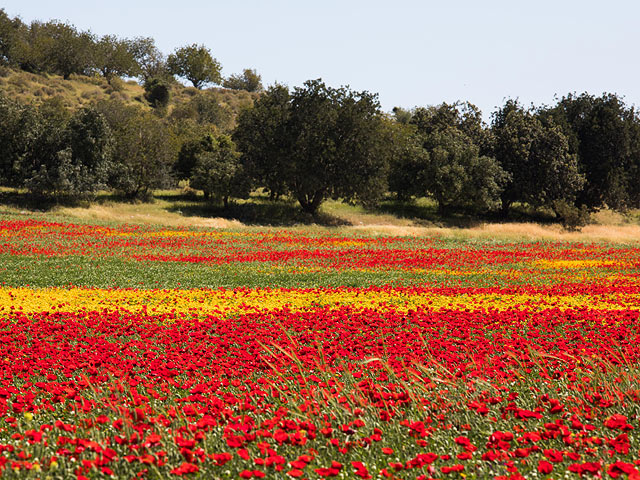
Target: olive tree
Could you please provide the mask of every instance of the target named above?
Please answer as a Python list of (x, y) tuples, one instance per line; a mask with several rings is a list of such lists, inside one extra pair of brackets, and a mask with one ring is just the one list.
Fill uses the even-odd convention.
[(139, 72), (139, 68), (134, 56), (129, 41), (122, 40), (113, 35), (105, 35), (95, 42), (93, 49), (93, 62), (94, 68), (100, 72), (107, 80), (110, 84), (114, 77), (129, 76), (136, 76)]
[(250, 184), (240, 162), (240, 157), (231, 138), (227, 135), (221, 135), (215, 138), (209, 136), (210, 144), (207, 149), (203, 149), (196, 157), (196, 162), (190, 173), (190, 186), (195, 189), (202, 190), (206, 199), (212, 197), (222, 201), (227, 208), (230, 197), (245, 198), (249, 195)]
[(525, 202), (535, 207), (551, 207), (559, 201), (572, 203), (585, 184), (585, 177), (580, 173), (576, 155), (570, 153), (568, 139), (550, 117), (543, 122), (530, 111), (525, 110), (516, 101), (508, 100), (503, 107), (494, 114), (492, 128), (495, 141), (494, 147), (496, 157), (501, 166), (512, 176), (502, 194), (502, 207), (505, 214), (514, 202)]
[[(330, 88), (319, 79), (305, 82), (303, 87), (295, 88), (290, 95), (284, 87), (271, 88), (266, 94), (267, 100), (257, 103), (255, 114), (250, 111), (240, 116), (235, 137), (249, 164), (259, 172), (273, 172), (282, 184), (276, 188), (286, 189), (296, 198), (305, 212), (315, 214), (324, 200), (331, 198), (374, 204), (386, 190), (386, 176), (391, 148), (377, 96), (368, 92), (354, 92), (347, 88)], [(275, 158), (278, 164), (275, 169), (267, 164)], [(272, 141), (263, 142), (265, 133)]]
[(149, 198), (153, 189), (167, 187), (173, 184), (171, 170), (176, 154), (176, 147), (169, 129), (165, 122), (150, 112), (144, 111), (138, 107), (126, 106), (116, 100), (98, 103), (98, 108), (105, 116), (114, 133), (113, 158), (113, 164), (109, 181), (110, 186), (128, 198), (145, 200)]
[(255, 69), (244, 69), (242, 74), (232, 75), (224, 80), (222, 85), (225, 88), (236, 90), (245, 90), (249, 92), (255, 92), (262, 91), (263, 87), (262, 85), (261, 76), (257, 73)]
[(193, 44), (178, 49), (167, 58), (167, 66), (169, 71), (173, 74), (184, 78), (193, 84), (193, 86), (199, 89), (205, 85), (210, 83), (219, 84), (221, 81), (221, 67), (218, 61), (212, 57), (209, 49), (202, 45)]

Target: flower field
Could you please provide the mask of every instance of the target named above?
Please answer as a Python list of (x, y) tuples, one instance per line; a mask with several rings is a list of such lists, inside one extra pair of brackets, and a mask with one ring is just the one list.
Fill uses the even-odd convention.
[(0, 470), (3, 478), (233, 478), (397, 478), (401, 479), (458, 478), (640, 478), (640, 247), (614, 244), (514, 243), (439, 238), (371, 236), (312, 230), (264, 230), (212, 231), (70, 224), (17, 219), (0, 221)]

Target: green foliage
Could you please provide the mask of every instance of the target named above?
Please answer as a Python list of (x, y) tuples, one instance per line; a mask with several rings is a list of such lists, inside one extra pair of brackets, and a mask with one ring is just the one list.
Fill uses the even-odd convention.
[(171, 97), (171, 91), (169, 85), (161, 79), (154, 78), (144, 83), (145, 94), (145, 98), (154, 109), (165, 112), (169, 104)]
[(108, 175), (112, 167), (111, 162), (114, 141), (111, 130), (104, 116), (94, 108), (86, 108), (77, 112), (71, 119), (68, 126), (70, 147), (72, 156), (71, 160), (78, 170), (77, 179), (73, 181), (74, 191), (89, 192), (105, 187)]
[(444, 131), (453, 128), (465, 134), (479, 149), (481, 155), (492, 155), (492, 140), (491, 133), (483, 124), (481, 111), (474, 105), (468, 102), (458, 102), (453, 104), (443, 103), (437, 106), (426, 107), (417, 107), (411, 114), (409, 123), (415, 126), (419, 134), (427, 136), (437, 131)]
[(174, 166), (174, 171), (178, 179), (183, 180), (190, 178), (200, 155), (206, 152), (212, 152), (214, 148), (214, 138), (210, 133), (200, 138), (189, 139), (183, 143), (178, 154), (177, 160)]
[(626, 106), (621, 98), (614, 94), (605, 94), (598, 98), (585, 93), (577, 96), (570, 94), (562, 98), (556, 106), (543, 112), (561, 126), (569, 138), (571, 151), (578, 155), (580, 166), (586, 178), (585, 188), (578, 198), (579, 203), (592, 208), (605, 205), (611, 208), (622, 210), (630, 206), (640, 206), (640, 199), (636, 174), (640, 163), (640, 125), (635, 109)]
[(127, 41), (119, 39), (113, 35), (105, 35), (98, 40), (93, 46), (92, 59), (93, 65), (107, 80), (111, 84), (113, 77), (130, 76), (136, 76), (139, 72), (139, 68), (133, 53), (130, 43)]
[(268, 88), (266, 92), (255, 101), (253, 108), (242, 111), (238, 118), (238, 124), (233, 133), (234, 140), (243, 154), (243, 163), (247, 172), (258, 184), (267, 188), (272, 198), (288, 193), (287, 181), (282, 173), (288, 166), (287, 159), (284, 155), (288, 147), (286, 130), (290, 115), (290, 95), (288, 89), (284, 86), (277, 84)]
[(126, 197), (133, 199), (148, 199), (153, 189), (166, 187), (172, 185), (171, 167), (175, 161), (176, 147), (169, 128), (163, 121), (152, 114), (136, 107), (126, 106), (117, 101), (99, 103), (98, 108), (105, 116), (114, 133), (114, 144), (113, 165), (109, 182), (111, 186)]
[(5, 10), (0, 8), (0, 65), (11, 65), (15, 63), (15, 47), (21, 30), (24, 29), (24, 25), (19, 18), (12, 19), (6, 14)]
[(240, 155), (237, 151), (230, 136), (221, 135), (216, 138), (208, 137), (205, 141), (209, 144), (196, 157), (196, 162), (191, 172), (190, 179), (190, 187), (204, 191), (205, 198), (212, 196), (216, 199), (221, 199), (226, 207), (230, 197), (243, 198), (248, 198), (250, 190), (250, 185), (240, 162)]
[(21, 104), (11, 100), (4, 95), (0, 95), (0, 184), (14, 186), (21, 184), (23, 176), (21, 170), (24, 161), (30, 155), (40, 131), (40, 119), (35, 108), (31, 106)]
[(589, 223), (590, 215), (586, 205), (582, 205), (579, 207), (563, 199), (554, 201), (553, 205), (553, 209), (557, 216), (561, 221), (564, 228), (569, 231), (580, 231), (582, 227), (586, 226)]
[(47, 52), (53, 49), (53, 40), (49, 35), (45, 24), (41, 22), (35, 21), (28, 25), (23, 25), (19, 30), (16, 36), (13, 47), (13, 62), (23, 70), (30, 72), (43, 72), (51, 70), (52, 66), (50, 60), (47, 56)]
[(428, 194), (434, 197), (441, 212), (447, 212), (453, 208), (480, 211), (495, 210), (500, 204), (499, 196), (509, 176), (493, 158), (482, 153), (491, 151), (490, 136), (482, 123), (480, 111), (469, 103), (451, 105), (444, 103), (438, 106), (415, 109), (412, 113), (397, 109), (394, 113), (407, 123), (397, 123), (401, 128), (403, 140), (393, 142), (400, 147), (391, 164), (390, 187), (400, 199), (407, 200), (413, 195), (420, 196)]
[(33, 193), (40, 195), (49, 195), (53, 196), (62, 195), (64, 188), (67, 184), (66, 175), (71, 167), (71, 155), (68, 137), (68, 131), (69, 113), (60, 102), (51, 101), (35, 109), (35, 116), (29, 132), (25, 132), (29, 139), (29, 147), (27, 152), (20, 160), (17, 170), (19, 172), (20, 186), (25, 187)]
[(291, 114), (286, 130), (290, 145), (286, 155), (291, 163), (282, 173), (287, 178), (288, 186), (306, 212), (314, 214), (323, 200), (328, 197), (360, 202), (370, 205), (375, 203), (386, 190), (385, 179), (391, 152), (384, 127), (377, 96), (366, 92), (353, 92), (346, 88), (335, 89), (328, 87), (320, 80), (306, 81), (303, 88), (295, 88), (291, 96)]
[(171, 120), (176, 121), (182, 121), (190, 119), (200, 124), (209, 124), (215, 126), (220, 130), (225, 131), (229, 129), (232, 121), (232, 113), (228, 108), (220, 104), (217, 93), (212, 91), (207, 91), (203, 92), (198, 92), (187, 101), (176, 106), (172, 111), (170, 115)]
[(394, 107), (392, 110), (393, 115), (396, 122), (405, 125), (409, 124), (412, 118), (412, 112), (401, 107)]
[(82, 109), (67, 121), (67, 112), (59, 105), (46, 105), (40, 108), (35, 134), (35, 139), (28, 155), (23, 158), (20, 165), (22, 184), (34, 194), (56, 196), (69, 196), (75, 198), (86, 197), (97, 190), (104, 187), (110, 168), (112, 137), (110, 128), (102, 115), (93, 109)]
[(399, 201), (408, 201), (413, 196), (424, 196), (425, 188), (418, 181), (428, 161), (428, 153), (423, 147), (423, 138), (417, 132), (415, 126), (409, 124), (408, 120), (397, 122), (392, 127), (395, 134), (391, 143), (394, 149), (390, 162), (388, 183), (390, 192), (395, 193)]
[(72, 25), (55, 21), (51, 21), (46, 23), (34, 22), (28, 27), (28, 31), (21, 39), (19, 56), (18, 61), (24, 69), (31, 71), (45, 71), (60, 74), (67, 80), (71, 74), (89, 74), (92, 67), (93, 36), (89, 33), (79, 31)]
[(167, 81), (171, 79), (171, 74), (168, 70), (164, 56), (155, 44), (155, 39), (148, 37), (138, 37), (128, 41), (129, 50), (133, 56), (137, 64), (138, 70), (138, 75), (145, 84), (154, 79), (163, 80)]
[(258, 92), (263, 90), (261, 76), (257, 73), (255, 69), (244, 69), (242, 74), (232, 75), (223, 81), (222, 87), (237, 90), (245, 90), (251, 92)]
[(209, 49), (202, 45), (193, 44), (178, 49), (168, 57), (167, 62), (168, 69), (172, 74), (184, 78), (192, 83), (194, 87), (200, 89), (205, 85), (210, 83), (219, 84), (221, 81), (221, 67), (218, 61), (212, 57)]
[(573, 202), (584, 185), (585, 179), (580, 173), (576, 156), (570, 153), (568, 140), (560, 128), (549, 118), (541, 120), (531, 112), (523, 109), (517, 102), (510, 100), (494, 115), (493, 123), (494, 147), (495, 154), (502, 167), (510, 174), (511, 178), (502, 195), (502, 204), (505, 214), (513, 202), (525, 202), (535, 207), (552, 207), (556, 201)]
[[(335, 89), (327, 86), (320, 80), (305, 81), (304, 87), (296, 88), (290, 96), (284, 87), (274, 87), (265, 94), (269, 100), (259, 104), (255, 115), (248, 112), (240, 118), (235, 137), (254, 171), (269, 171), (270, 167), (263, 165), (273, 159), (278, 159), (275, 171), (281, 178), (282, 186), (293, 194), (305, 212), (315, 214), (322, 202), (329, 197), (372, 204), (386, 191), (386, 173), (391, 149), (388, 141), (389, 133), (385, 126), (376, 96), (366, 92), (353, 92), (346, 88)], [(262, 133), (274, 140), (262, 144)]]
[(448, 128), (435, 131), (426, 138), (425, 146), (428, 154), (425, 158), (427, 162), (424, 169), (418, 178), (421, 185), (436, 199), (440, 212), (446, 212), (453, 208), (464, 208), (480, 211), (496, 210), (500, 205), (500, 193), (509, 176), (492, 157), (481, 156), (478, 148), (467, 135), (455, 128)]

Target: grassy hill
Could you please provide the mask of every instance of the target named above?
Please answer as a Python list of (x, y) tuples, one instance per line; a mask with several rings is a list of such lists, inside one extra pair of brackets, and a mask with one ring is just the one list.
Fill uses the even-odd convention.
[[(62, 76), (49, 74), (35, 74), (23, 71), (0, 67), (0, 93), (4, 94), (13, 99), (28, 103), (32, 102), (39, 103), (56, 97), (61, 99), (67, 108), (74, 109), (88, 106), (101, 100), (117, 99), (129, 104), (137, 105), (147, 109), (151, 108), (144, 97), (144, 88), (134, 80), (124, 81), (115, 79), (110, 86), (103, 77), (97, 76), (90, 77), (78, 75), (72, 75), (69, 80), (64, 80)], [(181, 104), (187, 102), (196, 95), (211, 94), (215, 95), (220, 105), (228, 108), (232, 114), (232, 118), (236, 117), (239, 111), (250, 106), (259, 94), (245, 91), (214, 88), (201, 90), (176, 83), (172, 85), (171, 100), (168, 113)]]

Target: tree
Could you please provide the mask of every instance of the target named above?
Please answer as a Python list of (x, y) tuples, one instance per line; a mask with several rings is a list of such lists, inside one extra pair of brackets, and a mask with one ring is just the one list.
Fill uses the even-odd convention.
[(490, 130), (483, 124), (481, 111), (474, 105), (468, 102), (457, 102), (453, 104), (443, 103), (437, 106), (421, 107), (414, 109), (408, 122), (416, 127), (418, 132), (423, 135), (429, 135), (437, 131), (444, 131), (449, 128), (453, 128), (458, 130), (468, 136), (471, 141), (478, 147), (481, 155), (492, 155), (492, 140)]
[(416, 181), (437, 200), (440, 213), (446, 213), (452, 208), (464, 208), (479, 211), (496, 210), (500, 205), (500, 194), (509, 177), (494, 158), (480, 155), (479, 148), (468, 135), (455, 128), (448, 128), (433, 131), (425, 140), (425, 148), (428, 154), (424, 158), (426, 162)]
[(200, 156), (206, 152), (212, 152), (214, 149), (215, 140), (213, 135), (210, 133), (198, 138), (189, 139), (183, 143), (178, 154), (177, 160), (174, 165), (173, 170), (177, 178), (181, 180), (185, 180), (190, 178)]
[(217, 92), (211, 91), (205, 91), (199, 92), (184, 103), (179, 104), (174, 107), (170, 115), (171, 120), (176, 121), (182, 121), (186, 119), (191, 119), (201, 124), (211, 124), (224, 131), (229, 129), (233, 117), (229, 108), (220, 104)]
[(93, 47), (93, 65), (107, 80), (110, 84), (113, 77), (130, 76), (134, 76), (138, 74), (139, 68), (131, 49), (129, 42), (119, 39), (113, 35), (105, 35), (96, 42)]
[(35, 107), (31, 105), (24, 105), (7, 97), (0, 93), (0, 185), (11, 186), (22, 185), (24, 181), (23, 174), (23, 166), (32, 149), (36, 138), (40, 135), (41, 125), (41, 120)]
[(165, 114), (170, 101), (171, 95), (171, 91), (169, 85), (161, 79), (154, 78), (144, 83), (145, 94), (145, 98), (153, 108), (162, 113), (163, 116)]
[(500, 204), (500, 194), (508, 178), (507, 174), (489, 154), (491, 150), (491, 137), (482, 121), (480, 110), (470, 103), (443, 104), (436, 106), (415, 108), (407, 118), (406, 111), (397, 109), (395, 113), (407, 123), (403, 127), (405, 134), (402, 151), (397, 154), (392, 162), (392, 174), (390, 178), (390, 186), (400, 199), (407, 199), (411, 196), (432, 195), (437, 202), (439, 211), (444, 214), (454, 208), (478, 211), (495, 210)]
[(43, 115), (42, 137), (34, 149), (31, 174), (25, 179), (25, 185), (31, 192), (43, 195), (85, 197), (105, 186), (110, 167), (112, 138), (110, 129), (104, 117), (94, 109), (87, 108), (77, 112), (66, 125), (59, 121), (60, 114), (56, 112)]
[(392, 111), (395, 121), (401, 124), (409, 124), (412, 118), (412, 114), (411, 110), (408, 110), (397, 106), (392, 109)]
[(26, 28), (19, 18), (11, 18), (6, 14), (5, 10), (0, 8), (0, 65), (10, 65), (15, 63), (15, 47), (21, 30)]
[[(366, 92), (353, 92), (346, 88), (335, 89), (327, 86), (320, 80), (305, 81), (304, 87), (296, 88), (288, 99), (286, 89), (279, 87), (267, 92), (268, 102), (260, 103), (257, 115), (247, 114), (239, 120), (236, 135), (249, 162), (265, 162), (277, 158), (278, 167), (275, 171), (281, 177), (282, 186), (293, 194), (305, 212), (315, 214), (323, 201), (328, 198), (340, 198), (346, 201), (359, 201), (364, 204), (374, 204), (386, 189), (386, 175), (390, 153), (389, 134), (381, 114), (377, 96)], [(263, 131), (278, 135), (278, 140), (262, 144)], [(268, 114), (271, 107), (276, 118)], [(270, 171), (272, 167), (266, 166), (266, 171)], [(247, 129), (258, 129), (254, 133)]]
[(33, 48), (41, 51), (34, 52), (37, 58), (43, 59), (46, 63), (45, 70), (62, 75), (64, 79), (68, 79), (71, 74), (87, 74), (92, 66), (91, 54), (93, 47), (93, 37), (90, 33), (79, 31), (72, 25), (56, 21), (52, 21), (41, 25), (32, 24), (31, 28), (38, 27), (38, 35), (46, 37), (38, 40)]
[(156, 47), (154, 38), (146, 37), (138, 37), (129, 41), (129, 49), (133, 56), (138, 66), (138, 74), (144, 85), (153, 79), (164, 81), (172, 79), (171, 73), (169, 72), (163, 53)]
[(53, 99), (36, 108), (33, 128), (29, 133), (30, 137), (29, 148), (26, 153), (20, 160), (19, 169), (21, 181), (20, 186), (25, 187), (31, 192), (38, 195), (50, 195), (54, 196), (63, 194), (66, 186), (61, 180), (58, 171), (62, 167), (62, 176), (66, 167), (70, 162), (66, 151), (69, 147), (67, 126), (70, 118), (69, 112), (59, 100)]
[(577, 154), (580, 167), (586, 178), (585, 188), (578, 196), (578, 203), (594, 208), (606, 205), (615, 209), (624, 209), (629, 206), (640, 205), (638, 200), (634, 201), (631, 197), (638, 184), (637, 178), (633, 174), (639, 159), (637, 152), (638, 119), (635, 110), (626, 106), (621, 98), (614, 94), (604, 94), (598, 98), (583, 92), (581, 95), (570, 94), (560, 100), (556, 106), (540, 113), (544, 116), (551, 117), (556, 124), (560, 125), (568, 139), (571, 153)]
[(409, 201), (412, 196), (423, 196), (428, 189), (418, 181), (422, 176), (430, 157), (423, 145), (423, 137), (417, 133), (415, 126), (408, 124), (403, 114), (400, 121), (394, 125), (396, 134), (392, 143), (395, 153), (391, 156), (388, 183), (390, 192), (394, 192), (400, 201)]
[(48, 56), (48, 52), (53, 49), (53, 40), (49, 34), (47, 25), (39, 21), (35, 21), (20, 28), (16, 36), (13, 46), (13, 61), (23, 70), (30, 72), (36, 72), (52, 71), (51, 59)]
[(232, 75), (226, 79), (224, 81), (222, 85), (225, 88), (236, 90), (245, 90), (249, 92), (258, 92), (263, 90), (261, 79), (261, 76), (257, 73), (255, 69), (244, 69), (242, 74)]
[(268, 189), (272, 198), (277, 198), (281, 195), (288, 193), (287, 181), (284, 173), (289, 166), (288, 160), (286, 156), (289, 147), (286, 129), (289, 122), (291, 108), (289, 90), (284, 86), (277, 84), (268, 88), (266, 92), (257, 99), (252, 108), (241, 111), (237, 121), (238, 125), (233, 133), (233, 138), (242, 154), (242, 161), (248, 174), (260, 185)]
[(193, 45), (180, 48), (168, 57), (167, 64), (169, 71), (173, 74), (186, 79), (192, 83), (194, 87), (199, 89), (206, 84), (210, 83), (219, 84), (221, 81), (221, 67), (218, 61), (212, 57), (209, 49), (202, 45)]
[(249, 194), (250, 185), (239, 160), (240, 155), (236, 150), (231, 138), (226, 135), (221, 135), (216, 138), (209, 137), (210, 146), (197, 155), (196, 163), (190, 174), (190, 186), (204, 191), (205, 200), (212, 196), (217, 199), (221, 199), (227, 208), (230, 197), (247, 198)]
[(114, 133), (114, 143), (113, 166), (108, 184), (128, 198), (147, 200), (153, 189), (167, 187), (173, 184), (171, 169), (174, 162), (176, 151), (169, 129), (162, 120), (151, 113), (132, 106), (126, 106), (116, 101), (100, 102), (97, 107), (100, 112), (104, 114)]
[(75, 113), (68, 124), (69, 144), (71, 151), (71, 162), (77, 166), (78, 173), (73, 181), (75, 191), (86, 192), (92, 192), (105, 187), (108, 176), (112, 168), (111, 164), (114, 139), (110, 128), (104, 116), (94, 108), (85, 108)]
[(576, 193), (583, 189), (584, 177), (580, 174), (576, 156), (570, 153), (568, 141), (562, 130), (548, 118), (544, 123), (531, 112), (525, 110), (516, 101), (508, 100), (503, 107), (494, 114), (493, 125), (493, 132), (495, 140), (495, 155), (500, 164), (510, 175), (511, 179), (502, 193), (502, 207), (505, 214), (514, 202), (525, 202), (535, 207), (551, 207), (560, 200), (571, 203), (575, 200)]

